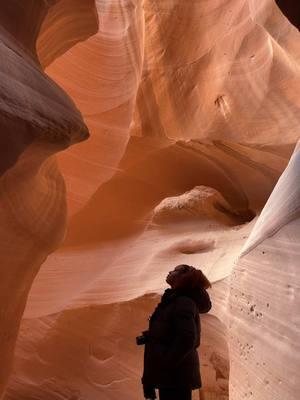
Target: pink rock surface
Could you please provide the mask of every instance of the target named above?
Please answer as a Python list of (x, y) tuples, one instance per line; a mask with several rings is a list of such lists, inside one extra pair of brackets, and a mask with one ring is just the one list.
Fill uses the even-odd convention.
[[(0, 346), (4, 368), (0, 368), (0, 394), (6, 400), (32, 399), (67, 400), (120, 399), (121, 394), (133, 399), (140, 399), (141, 350), (134, 345), (134, 337), (147, 325), (147, 318), (165, 287), (165, 275), (175, 264), (186, 263), (201, 267), (212, 282), (213, 310), (203, 319), (202, 368), (206, 397), (215, 399), (296, 400), (299, 389), (299, 319), (299, 284), (296, 270), (299, 251), (299, 148), (290, 159), (299, 136), (299, 64), (300, 50), (299, 33), (283, 15), (272, 0), (220, 0), (200, 1), (107, 0), (85, 1), (69, 0), (27, 1), (13, 0), (0, 5), (0, 51), (3, 58), (0, 66), (1, 174), (0, 184), (1, 284), (2, 301)], [(193, 218), (175, 217), (174, 203), (195, 204), (195, 192), (198, 203)], [(168, 219), (158, 224), (155, 216), (167, 203)], [(23, 315), (8, 391), (4, 392), (12, 367), (12, 356)], [(230, 221), (220, 218), (220, 210), (230, 210)], [(92, 135), (86, 142), (70, 147), (88, 137), (88, 129)]]
[(125, 151), (129, 136), (130, 127), (135, 106), (137, 89), (140, 83), (144, 50), (144, 14), (141, 1), (108, 1), (96, 0), (99, 17), (99, 29), (96, 35), (84, 42), (78, 44), (49, 66), (46, 71), (72, 98), (82, 113), (91, 133), (90, 140), (78, 147), (76, 146), (59, 156), (60, 167), (65, 177), (68, 191), (68, 210), (71, 215), (83, 206), (102, 183), (112, 177), (118, 168), (118, 164)]
[(299, 340), (300, 323), (298, 313), (300, 302), (300, 283), (298, 271), (300, 248), (299, 244), (300, 226), (300, 193), (299, 189), (300, 169), (300, 150), (299, 145), (275, 188), (249, 238), (233, 271), (230, 290), (231, 315), (229, 325), (232, 335), (230, 339), (231, 357), (231, 397), (237, 399), (241, 398), (268, 399), (296, 399), (300, 390), (300, 382), (299, 367), (300, 363)]

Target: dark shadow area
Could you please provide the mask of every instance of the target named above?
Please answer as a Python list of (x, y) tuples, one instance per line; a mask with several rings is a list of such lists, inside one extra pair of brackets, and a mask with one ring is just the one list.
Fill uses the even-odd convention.
[(281, 10), (294, 26), (299, 30), (300, 28), (300, 4), (299, 0), (276, 0), (277, 5), (278, 5)]

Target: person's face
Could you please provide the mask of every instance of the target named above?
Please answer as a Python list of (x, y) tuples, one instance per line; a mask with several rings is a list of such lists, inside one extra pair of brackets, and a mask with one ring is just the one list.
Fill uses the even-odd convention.
[(166, 282), (173, 288), (175, 288), (182, 277), (189, 269), (187, 266), (181, 265), (177, 265), (173, 270), (169, 272), (166, 278)]

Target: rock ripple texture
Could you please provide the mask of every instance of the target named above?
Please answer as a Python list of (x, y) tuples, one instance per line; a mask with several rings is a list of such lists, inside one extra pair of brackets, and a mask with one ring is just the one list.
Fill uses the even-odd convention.
[[(54, 400), (140, 398), (141, 350), (134, 345), (134, 337), (147, 326), (147, 320), (165, 286), (165, 275), (175, 264), (188, 263), (202, 268), (214, 285), (211, 293), (214, 305), (210, 315), (203, 317), (202, 369), (207, 397), (221, 399), (296, 400), (299, 392), (299, 282), (297, 275), (299, 248), (299, 149), (291, 156), (299, 137), (300, 44), (298, 31), (280, 11), (273, 0), (156, 1), (152, 0), (9, 0), (2, 0), (0, 16), (0, 91), (1, 151), (0, 166), (1, 276), (0, 393), (5, 400), (35, 399)], [(176, 222), (159, 224), (152, 219), (168, 203), (193, 204), (196, 192), (196, 218), (185, 213)], [(5, 395), (18, 333), (14, 367)], [(214, 210), (213, 202), (223, 205)]]
[(238, 215), (235, 211), (222, 196), (221, 194), (214, 189), (203, 186), (198, 186), (188, 192), (187, 192), (180, 196), (176, 197), (165, 198), (154, 210), (153, 221), (159, 224), (176, 222), (176, 221), (201, 218), (203, 219), (207, 218), (214, 219), (222, 223), (232, 225), (246, 222), (248, 217), (250, 221), (254, 215), (250, 211), (246, 214), (242, 215)]

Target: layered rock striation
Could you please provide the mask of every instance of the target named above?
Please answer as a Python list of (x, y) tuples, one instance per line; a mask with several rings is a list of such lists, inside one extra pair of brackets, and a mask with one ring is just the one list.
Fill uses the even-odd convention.
[(300, 222), (300, 203), (299, 180), (300, 152), (298, 146), (287, 168), (281, 177), (244, 247), (231, 277), (230, 294), (231, 315), (229, 325), (232, 335), (230, 339), (231, 369), (231, 398), (262, 399), (296, 399), (300, 390), (299, 369), (300, 362), (299, 335), (300, 326), (298, 314), (300, 303), (300, 284), (298, 270)]
[(0, 345), (3, 363), (0, 369), (0, 396), (3, 394), (11, 369), (14, 348), (21, 319), (32, 282), (42, 264), (50, 252), (54, 251), (64, 237), (66, 214), (65, 184), (56, 163), (55, 154), (73, 144), (88, 138), (88, 130), (73, 102), (41, 69), (36, 52), (36, 43), (41, 26), (51, 6), (60, 2), (30, 1), (25, 3), (17, 0), (1, 3), (0, 24), (1, 81), (0, 88), (1, 160), (0, 170), (1, 174), (0, 183), (1, 195), (0, 199), (1, 239), (0, 262), (1, 274), (1, 311), (0, 320), (1, 328)]
[(91, 134), (90, 140), (78, 147), (73, 148), (59, 156), (60, 167), (65, 177), (68, 190), (68, 205), (69, 215), (73, 214), (83, 207), (100, 185), (112, 177), (118, 169), (118, 165), (124, 153), (129, 139), (133, 113), (135, 108), (137, 91), (140, 84), (144, 53), (144, 31), (145, 21), (142, 0), (129, 1), (125, 0), (119, 1), (114, 0), (110, 1), (96, 0), (100, 28), (95, 36), (84, 42), (78, 44), (60, 57), (45, 70), (72, 98), (82, 113)]
[[(294, 400), (298, 392), (299, 349), (297, 344), (299, 299), (296, 267), (299, 233), (298, 149), (289, 161), (299, 135), (299, 33), (283, 15), (273, 0), (213, 0), (209, 2), (101, 0), (95, 1), (60, 0), (23, 2), (15, 0), (2, 4), (0, 19), (1, 55), (0, 114), (2, 126), (1, 145), (0, 213), (1, 225), (1, 286), (2, 300), (0, 348), (5, 368), (0, 369), (0, 394), (4, 391), (11, 369), (12, 358), (21, 318), (23, 316), (11, 381), (4, 398), (10, 400), (23, 398), (64, 399), (119, 399), (121, 395), (139, 399), (142, 352), (134, 346), (134, 337), (147, 326), (147, 319), (165, 286), (165, 275), (175, 264), (188, 263), (203, 269), (213, 283), (212, 296), (214, 307), (203, 323), (203, 341), (202, 346), (204, 390), (210, 397), (238, 400), (245, 398)], [(72, 146), (88, 137), (88, 130), (92, 134), (88, 141)]]
[(86, 40), (92, 35), (97, 33), (99, 24), (97, 11), (95, 4), (95, 0), (86, 0), (83, 2), (79, 0), (53, 0), (49, 2), (52, 3), (42, 24), (37, 40), (36, 45), (38, 57), (44, 69), (78, 43)]

